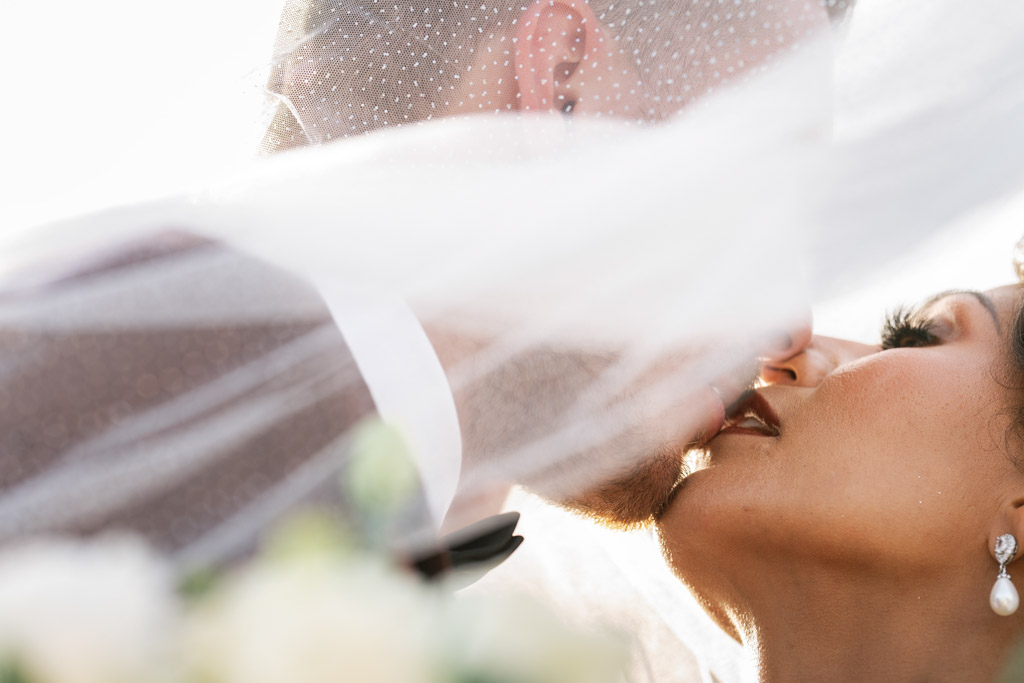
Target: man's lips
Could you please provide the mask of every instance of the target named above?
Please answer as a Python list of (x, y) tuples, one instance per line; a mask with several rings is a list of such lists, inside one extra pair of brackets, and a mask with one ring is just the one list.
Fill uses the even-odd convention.
[(725, 418), (719, 433), (742, 434), (761, 436), (778, 437), (781, 432), (779, 418), (769, 403), (761, 394), (754, 390), (748, 390), (727, 408)]
[(691, 445), (702, 446), (721, 430), (726, 420), (726, 410), (725, 405), (719, 392), (710, 386), (706, 386), (697, 398), (697, 404), (701, 406), (701, 413), (704, 417), (698, 431)]

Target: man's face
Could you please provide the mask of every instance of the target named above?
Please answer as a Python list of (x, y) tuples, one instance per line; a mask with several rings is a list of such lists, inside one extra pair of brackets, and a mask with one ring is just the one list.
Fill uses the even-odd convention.
[(300, 29), (289, 23), (291, 32), (308, 31), (276, 62), (269, 89), (283, 101), (276, 125), (282, 135), (300, 135), (299, 144), (320, 143), (380, 128), (447, 116), (518, 111), (562, 112), (581, 117), (607, 117), (643, 122), (668, 118), (714, 92), (744, 82), (819, 37), (829, 35), (828, 11), (816, 0), (704, 0), (668, 6), (599, 0), (541, 0), (512, 7), (499, 3), (459, 7), (417, 0), (408, 9), (322, 12), (317, 24)]
[[(743, 83), (768, 69), (781, 58), (800, 49), (803, 43), (828, 33), (829, 24), (826, 11), (815, 3), (804, 0), (772, 0), (757, 2), (733, 3), (709, 2), (689, 3), (689, 7), (646, 15), (636, 20), (632, 35), (624, 37), (606, 26), (618, 63), (619, 83), (614, 89), (629, 95), (621, 98), (609, 97), (606, 89), (599, 88), (592, 77), (579, 109), (581, 114), (655, 120), (667, 118), (719, 90)], [(581, 65), (581, 78), (586, 75), (585, 65)]]

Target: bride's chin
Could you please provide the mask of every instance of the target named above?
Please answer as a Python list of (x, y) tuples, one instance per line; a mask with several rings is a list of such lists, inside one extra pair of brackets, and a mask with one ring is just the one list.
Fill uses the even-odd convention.
[(709, 504), (708, 496), (714, 498), (714, 491), (721, 489), (726, 482), (714, 480), (715, 468), (708, 466), (706, 453), (703, 464), (699, 468), (688, 470), (673, 489), (655, 518), (657, 532), (665, 549), (674, 546), (678, 549), (692, 544), (701, 545), (701, 537), (714, 526), (715, 520), (707, 517), (713, 514), (714, 505)]
[(676, 500), (687, 485), (688, 480), (692, 474), (684, 473), (682, 477), (671, 490), (661, 506), (654, 514), (655, 524), (661, 525), (663, 518), (670, 514), (671, 509)]
[(709, 468), (711, 461), (711, 454), (707, 447), (689, 449), (682, 457), (680, 476), (660, 507), (655, 514), (655, 520), (660, 523), (661, 518), (667, 514), (675, 501), (686, 488), (693, 485), (692, 480), (700, 478), (701, 472)]

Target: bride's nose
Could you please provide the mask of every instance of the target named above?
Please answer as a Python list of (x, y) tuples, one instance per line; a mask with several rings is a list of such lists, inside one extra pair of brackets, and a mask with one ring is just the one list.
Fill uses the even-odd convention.
[(808, 343), (787, 358), (781, 359), (777, 357), (767, 358), (762, 361), (760, 377), (767, 384), (778, 384), (810, 387), (817, 386), (835, 369), (858, 358), (879, 351), (877, 347), (846, 340), (815, 335), (809, 338)]

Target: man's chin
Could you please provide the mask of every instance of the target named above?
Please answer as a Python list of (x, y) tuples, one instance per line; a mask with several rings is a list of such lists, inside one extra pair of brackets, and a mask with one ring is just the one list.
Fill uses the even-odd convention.
[(665, 448), (628, 471), (589, 486), (575, 495), (545, 496), (554, 503), (608, 526), (625, 529), (638, 528), (653, 522), (668, 504), (683, 478), (683, 455), (679, 448)]

